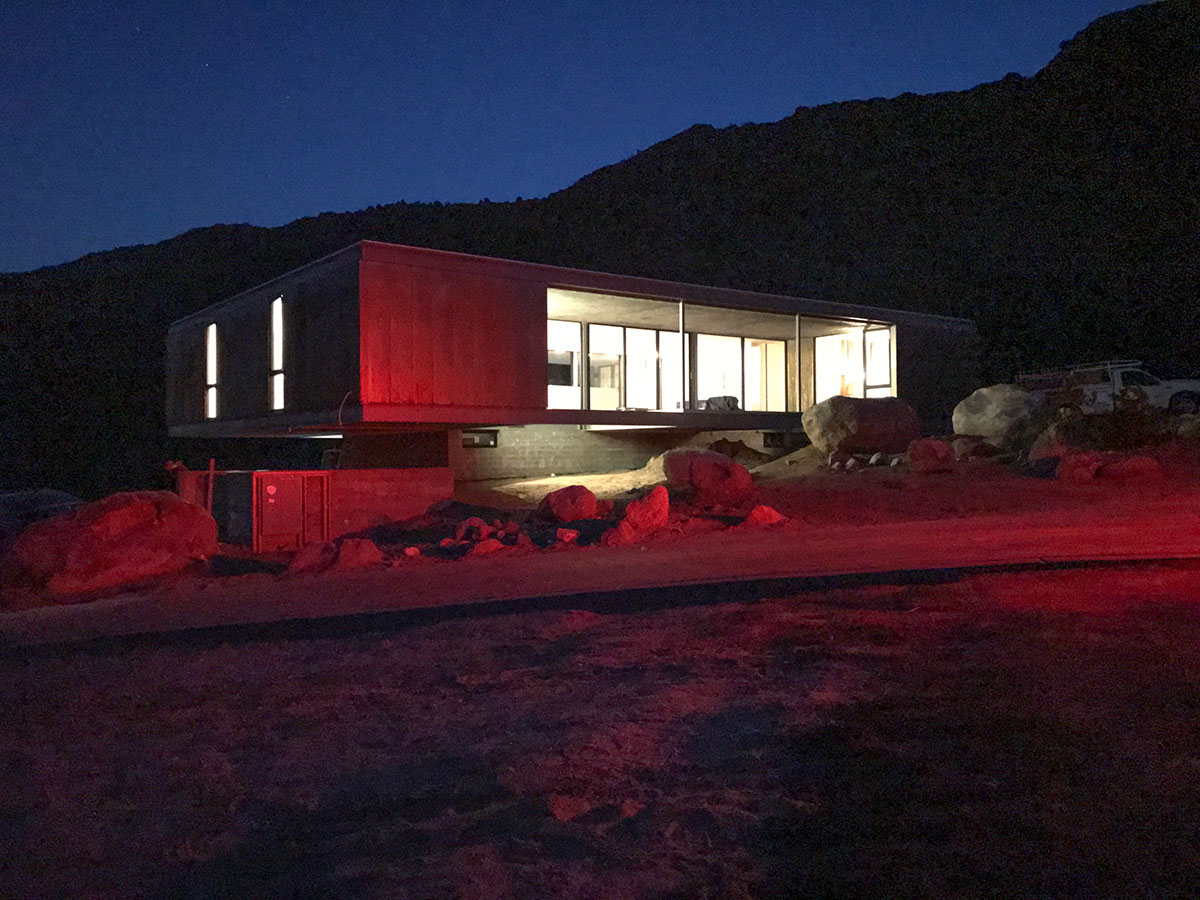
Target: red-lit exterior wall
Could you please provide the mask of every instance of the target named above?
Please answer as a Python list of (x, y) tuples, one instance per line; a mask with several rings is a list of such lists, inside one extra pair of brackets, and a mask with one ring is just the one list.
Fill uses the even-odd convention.
[(364, 420), (372, 420), (371, 405), (386, 405), (512, 409), (544, 409), (546, 404), (546, 283), (518, 277), (519, 268), (497, 260), (453, 258), (453, 269), (445, 266), (445, 257), (365, 242), (359, 269), (360, 394)]

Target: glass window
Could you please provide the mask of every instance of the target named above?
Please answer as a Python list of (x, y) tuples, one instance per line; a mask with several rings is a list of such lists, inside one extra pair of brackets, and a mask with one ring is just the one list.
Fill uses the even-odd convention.
[(767, 340), (748, 338), (745, 342), (745, 409), (755, 411), (786, 411), (787, 404), (785, 367), (786, 351), (785, 342), (780, 340)]
[(218, 413), (217, 400), (218, 363), (217, 344), (217, 327), (216, 323), (211, 323), (206, 327), (205, 346), (205, 381), (206, 385), (205, 396), (205, 417), (209, 419), (216, 418)]
[(683, 336), (677, 331), (658, 331), (661, 379), (661, 409), (665, 411), (682, 411), (684, 407), (684, 388), (686, 376), (683, 348)]
[(1129, 370), (1122, 373), (1122, 384), (1125, 386), (1150, 386), (1160, 383), (1157, 378), (1145, 372), (1138, 370)]
[[(866, 365), (865, 378), (866, 384), (872, 387), (891, 386), (891, 342), (890, 329), (870, 329), (865, 332), (866, 350)], [(891, 396), (889, 393), (882, 396)]]
[(833, 396), (864, 397), (863, 375), (862, 331), (834, 334), (814, 337), (815, 393), (815, 402), (820, 402)]
[(285, 405), (284, 382), (284, 343), (283, 298), (278, 296), (271, 304), (271, 362), (270, 397), (272, 410), (282, 410)]
[(653, 410), (658, 408), (658, 354), (656, 332), (652, 330), (633, 328), (625, 328), (625, 361), (626, 371), (624, 408)]
[[(742, 408), (742, 367), (741, 338), (699, 333), (696, 337), (696, 376), (697, 398), (703, 408), (723, 409)], [(729, 401), (717, 398), (733, 398), (733, 406)]]
[(589, 325), (588, 376), (590, 409), (616, 410), (622, 406), (622, 373), (624, 353), (624, 330), (620, 326)]
[(581, 325), (576, 322), (548, 320), (547, 327), (548, 367), (548, 384), (547, 409), (580, 409), (582, 404), (581, 397), (580, 363), (581, 357)]

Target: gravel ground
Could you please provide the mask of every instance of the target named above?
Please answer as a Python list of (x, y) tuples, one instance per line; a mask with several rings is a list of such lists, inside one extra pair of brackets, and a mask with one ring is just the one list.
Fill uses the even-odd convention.
[(71, 650), (10, 651), (0, 658), (0, 763), (6, 788), (0, 801), (0, 895), (15, 898), (389, 898), (1192, 897), (1200, 873), (1200, 565), (1180, 564), (991, 573), (906, 584), (861, 582), (792, 596), (730, 598), (705, 588), (682, 591), (656, 604), (457, 616), (389, 631), (298, 639), (256, 631), (253, 638), (219, 644), (188, 634)]

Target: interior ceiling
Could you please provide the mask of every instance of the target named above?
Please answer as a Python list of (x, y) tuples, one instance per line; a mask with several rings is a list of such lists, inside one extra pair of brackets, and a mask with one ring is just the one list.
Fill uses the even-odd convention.
[[(674, 331), (678, 330), (678, 304), (674, 302), (552, 288), (547, 291), (547, 318)], [(717, 307), (685, 303), (685, 331), (713, 334), (781, 340), (795, 338), (795, 319), (792, 315)], [(801, 337), (811, 337), (861, 330), (863, 322), (801, 316)]]

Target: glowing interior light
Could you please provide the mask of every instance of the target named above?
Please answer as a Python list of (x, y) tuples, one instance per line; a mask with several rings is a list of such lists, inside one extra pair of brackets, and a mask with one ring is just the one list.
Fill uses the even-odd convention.
[(278, 297), (271, 303), (271, 362), (270, 397), (272, 410), (282, 410), (285, 405), (284, 380), (283, 305), (283, 297)]
[(217, 381), (217, 327), (215, 323), (212, 323), (207, 326), (206, 333), (206, 383), (209, 385), (215, 385)]
[(218, 376), (217, 361), (217, 327), (215, 323), (211, 323), (206, 327), (205, 342), (206, 360), (205, 364), (206, 380), (205, 403), (205, 417), (210, 419), (217, 418), (217, 380)]
[(282, 296), (274, 300), (271, 306), (272, 370), (276, 372), (283, 370), (283, 307)]

